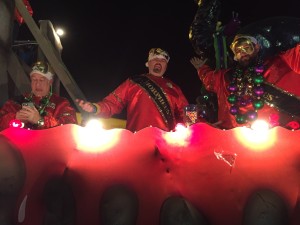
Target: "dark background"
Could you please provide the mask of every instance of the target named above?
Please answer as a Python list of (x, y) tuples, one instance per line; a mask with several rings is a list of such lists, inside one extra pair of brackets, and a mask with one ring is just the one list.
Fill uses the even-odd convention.
[[(69, 71), (88, 100), (97, 101), (103, 98), (128, 77), (146, 72), (145, 63), (147, 59), (149, 49), (153, 47), (159, 47), (168, 51), (171, 57), (166, 75), (181, 87), (190, 103), (195, 103), (196, 97), (200, 95), (201, 83), (198, 78), (195, 70), (188, 60), (195, 55), (191, 44), (188, 38), (189, 28), (193, 20), (198, 7), (193, 0), (162, 0), (140, 1), (133, 0), (121, 1), (102, 0), (98, 1), (42, 0), (30, 0), (33, 10), (33, 17), (36, 22), (40, 20), (50, 20), (55, 27), (62, 27), (66, 33), (61, 39), (63, 47), (62, 58)], [(232, 17), (233, 10), (238, 13), (243, 26), (262, 19), (277, 16), (299, 17), (299, 0), (276, 1), (272, 0), (255, 0), (251, 1), (237, 0), (221, 0), (222, 8), (219, 20), (225, 25)], [(31, 39), (26, 26), (22, 25), (19, 38), (24, 39)], [(115, 117), (123, 118), (124, 114)]]

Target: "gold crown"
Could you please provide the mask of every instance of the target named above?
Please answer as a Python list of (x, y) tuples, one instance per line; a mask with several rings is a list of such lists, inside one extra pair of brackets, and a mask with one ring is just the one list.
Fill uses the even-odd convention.
[(44, 74), (48, 73), (48, 72), (52, 74), (54, 74), (54, 72), (52, 68), (49, 64), (49, 63), (41, 61), (37, 61), (37, 62), (33, 64), (32, 70), (35, 70), (40, 72)]
[(155, 56), (163, 56), (167, 61), (168, 62), (170, 58), (169, 53), (167, 51), (163, 50), (160, 48), (152, 48), (151, 50), (150, 48), (149, 55), (148, 59), (153, 58), (155, 58)]

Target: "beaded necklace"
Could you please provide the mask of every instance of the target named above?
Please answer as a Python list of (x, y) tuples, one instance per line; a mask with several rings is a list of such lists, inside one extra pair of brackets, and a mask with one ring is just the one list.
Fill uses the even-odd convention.
[[(39, 102), (39, 105), (37, 106), (36, 107), (39, 112), (40, 115), (44, 117), (47, 113), (45, 110), (45, 109), (49, 103), (50, 101), (50, 99), (52, 95), (52, 91), (50, 91), (48, 95), (44, 96)], [(30, 97), (25, 97), (25, 100), (28, 102), (33, 102), (33, 93), (32, 93), (28, 96)]]
[[(259, 63), (255, 66), (250, 66), (246, 69), (244, 69), (239, 66), (236, 67), (232, 75), (230, 83), (227, 88), (230, 93), (227, 100), (231, 105), (230, 109), (230, 113), (235, 116), (236, 122), (239, 124), (243, 124), (248, 122), (257, 119), (257, 111), (262, 108), (263, 108), (264, 104), (264, 100), (262, 98), (264, 91), (262, 84), (264, 82), (264, 78), (262, 74), (264, 70), (263, 66)], [(245, 107), (251, 105), (252, 105), (252, 109), (249, 109), (245, 112), (241, 112), (241, 107)]]

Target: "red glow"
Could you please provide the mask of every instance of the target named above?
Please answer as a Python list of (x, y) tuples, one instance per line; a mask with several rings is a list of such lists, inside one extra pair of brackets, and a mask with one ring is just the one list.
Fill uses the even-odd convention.
[(23, 124), (20, 120), (14, 119), (15, 120), (11, 120), (9, 124), (10, 127), (19, 128), (23, 128), (24, 126), (24, 122)]
[[(267, 137), (275, 137), (273, 145), (265, 145), (261, 142), (247, 142), (248, 135), (242, 137), (240, 134), (245, 132), (255, 137), (254, 130), (239, 127), (229, 130), (222, 130), (203, 123), (198, 123), (187, 127), (181, 126), (183, 134), (177, 131), (167, 132), (153, 127), (146, 128), (135, 133), (125, 129), (101, 130), (88, 134), (86, 127), (70, 124), (42, 130), (31, 130), (10, 128), (2, 131), (0, 137), (1, 161), (0, 165), (4, 184), (3, 195), (8, 198), (11, 193), (14, 200), (17, 194), (18, 199), (10, 214), (14, 215), (15, 224), (38, 225), (43, 224), (46, 206), (43, 200), (45, 184), (55, 176), (63, 178), (74, 192), (76, 211), (76, 225), (92, 225), (101, 224), (99, 213), (99, 205), (105, 190), (115, 184), (123, 184), (132, 189), (138, 196), (139, 207), (136, 225), (149, 225), (158, 224), (160, 214), (163, 203), (170, 196), (180, 196), (192, 202), (209, 220), (211, 224), (227, 224), (238, 225), (243, 218), (241, 211), (245, 206), (253, 191), (263, 188), (274, 190), (286, 203), (292, 218), (291, 224), (299, 224), (297, 203), (299, 198), (299, 139), (300, 131), (292, 131), (279, 127), (272, 128), (267, 133)], [(90, 141), (82, 142), (83, 136), (90, 138), (96, 138), (98, 146), (92, 146)], [(165, 136), (173, 136), (173, 142), (167, 143)], [(178, 145), (183, 139), (186, 146)], [(14, 185), (14, 190), (8, 189), (10, 184)], [(13, 176), (13, 184), (7, 179)], [(22, 215), (23, 211), (25, 205), (26, 214)], [(240, 135), (237, 141), (235, 134)]]

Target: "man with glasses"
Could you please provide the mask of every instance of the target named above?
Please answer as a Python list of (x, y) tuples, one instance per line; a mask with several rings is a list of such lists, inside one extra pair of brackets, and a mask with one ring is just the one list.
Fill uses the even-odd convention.
[(25, 93), (24, 95), (16, 97), (7, 101), (0, 110), (0, 130), (3, 130), (11, 126), (19, 126), (31, 129), (42, 129), (49, 128), (65, 124), (76, 124), (77, 122), (75, 109), (72, 107), (67, 99), (52, 93), (53, 74), (51, 66), (46, 62), (36, 62), (33, 66), (30, 74), (31, 86), (31, 93)]
[(206, 89), (216, 93), (218, 100), (218, 113), (219, 127), (223, 129), (230, 129), (239, 126), (250, 126), (255, 120), (260, 119), (267, 121), (270, 127), (279, 126), (285, 127), (289, 129), (299, 129), (300, 117), (300, 102), (299, 98), (300, 94), (300, 46), (299, 44), (292, 48), (273, 57), (263, 59), (261, 46), (255, 37), (247, 35), (240, 34), (236, 35), (230, 47), (234, 55), (235, 64), (233, 68), (216, 70), (211, 69), (206, 63), (206, 60), (195, 57), (190, 60), (193, 65), (197, 70), (198, 75), (203, 84)]

